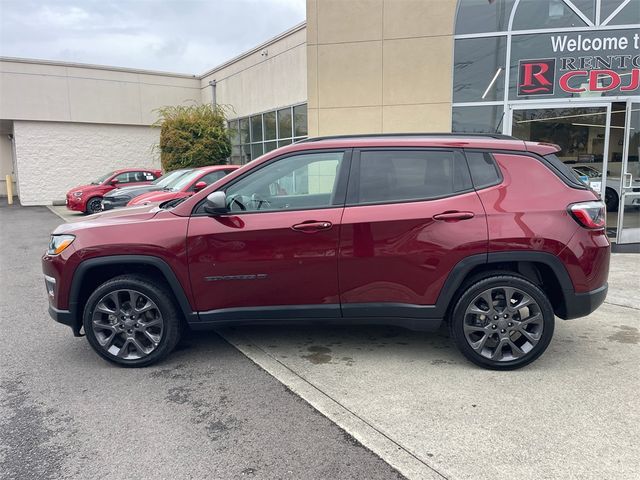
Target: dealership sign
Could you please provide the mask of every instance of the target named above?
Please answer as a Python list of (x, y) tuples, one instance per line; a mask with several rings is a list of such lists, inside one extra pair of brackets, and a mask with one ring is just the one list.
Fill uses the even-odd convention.
[(525, 59), (519, 61), (517, 92), (518, 96), (555, 95), (555, 93), (582, 94), (589, 93), (600, 94), (617, 90), (622, 94), (632, 94), (640, 91), (640, 34), (636, 33), (629, 35), (604, 35), (596, 37), (585, 35), (550, 35), (551, 50), (555, 56), (551, 58)]

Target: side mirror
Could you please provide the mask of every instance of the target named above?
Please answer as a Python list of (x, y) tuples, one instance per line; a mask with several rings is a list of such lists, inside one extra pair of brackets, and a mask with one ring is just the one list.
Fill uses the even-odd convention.
[(225, 214), (229, 211), (226, 204), (226, 196), (225, 192), (221, 191), (217, 191), (208, 195), (204, 204), (204, 211), (213, 216)]
[(194, 192), (197, 192), (203, 189), (207, 186), (207, 183), (203, 181), (198, 181), (194, 186)]
[(115, 186), (115, 185), (119, 183), (119, 180), (116, 178), (115, 178), (111, 180), (110, 184)]

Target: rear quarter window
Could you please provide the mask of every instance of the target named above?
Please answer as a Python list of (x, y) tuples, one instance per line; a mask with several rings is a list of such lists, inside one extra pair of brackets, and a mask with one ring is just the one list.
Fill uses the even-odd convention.
[(492, 155), (487, 152), (465, 152), (474, 187), (477, 189), (484, 188), (495, 185), (501, 182), (502, 179), (500, 171)]

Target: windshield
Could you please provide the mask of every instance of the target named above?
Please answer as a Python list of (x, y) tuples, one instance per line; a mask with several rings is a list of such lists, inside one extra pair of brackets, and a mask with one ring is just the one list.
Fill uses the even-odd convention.
[(152, 184), (163, 188), (170, 187), (174, 183), (181, 177), (191, 171), (190, 169), (183, 169), (167, 173), (155, 180)]
[(97, 185), (101, 184), (109, 178), (116, 172), (114, 171), (113, 171), (106, 174), (91, 182), (92, 185)]
[(574, 167), (574, 171), (575, 169), (581, 175), (588, 176), (586, 177), (593, 178), (600, 178), (602, 175), (599, 171), (593, 168), (584, 166), (577, 166), (579, 167)]
[(201, 170), (193, 170), (179, 178), (167, 188), (169, 188), (173, 191), (179, 191), (181, 190), (193, 182), (193, 181), (204, 174)]

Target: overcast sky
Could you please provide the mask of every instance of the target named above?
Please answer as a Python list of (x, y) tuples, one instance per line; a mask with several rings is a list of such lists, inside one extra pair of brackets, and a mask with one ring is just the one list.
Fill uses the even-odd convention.
[(20, 57), (88, 63), (195, 74), (200, 74), (305, 20), (305, 0), (58, 0), (42, 1), (20, 0), (0, 0), (0, 56)]

